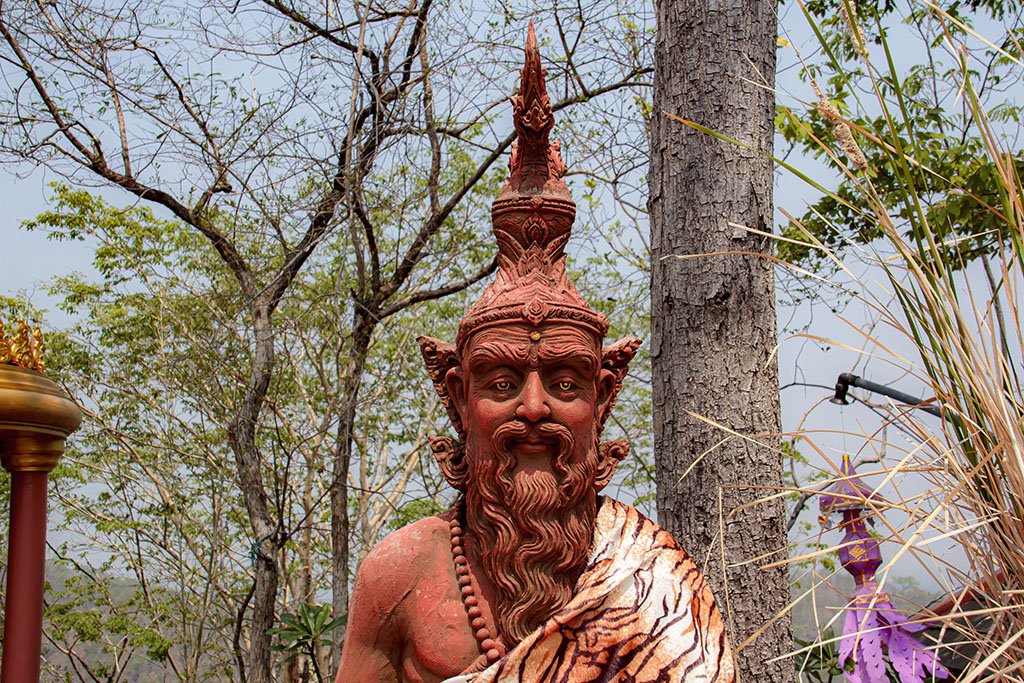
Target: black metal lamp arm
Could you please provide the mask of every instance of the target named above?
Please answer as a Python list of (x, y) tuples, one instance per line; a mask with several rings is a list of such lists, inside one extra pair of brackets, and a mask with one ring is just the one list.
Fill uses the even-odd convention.
[(831, 402), (842, 405), (848, 404), (846, 398), (848, 389), (851, 386), (887, 396), (902, 404), (910, 405), (940, 418), (955, 419), (954, 415), (946, 413), (941, 407), (930, 405), (924, 405), (924, 400), (899, 391), (883, 385), (866, 380), (851, 373), (843, 373), (838, 376), (835, 390), (835, 394)]

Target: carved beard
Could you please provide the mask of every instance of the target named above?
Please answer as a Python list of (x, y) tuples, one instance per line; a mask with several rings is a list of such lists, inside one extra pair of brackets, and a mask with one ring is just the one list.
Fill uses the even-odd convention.
[(538, 435), (558, 443), (552, 472), (514, 473), (516, 460), (508, 448), (510, 440), (527, 436), (532, 428), (525, 423), (516, 421), (500, 426), (489, 440), (470, 434), (467, 444), (468, 480), (466, 503), (468, 525), (477, 537), (481, 564), (495, 588), (495, 613), (502, 633), (515, 643), (524, 638), (570, 600), (577, 579), (587, 561), (593, 536), (596, 513), (597, 434), (593, 434), (588, 447), (577, 453), (575, 436), (563, 425), (548, 422), (532, 427)]

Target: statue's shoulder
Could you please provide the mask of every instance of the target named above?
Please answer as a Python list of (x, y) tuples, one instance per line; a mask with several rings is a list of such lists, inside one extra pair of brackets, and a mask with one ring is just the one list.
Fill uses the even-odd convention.
[(385, 537), (373, 548), (364, 561), (392, 562), (400, 559), (433, 554), (440, 550), (449, 551), (449, 522), (453, 513), (448, 512), (420, 519), (396, 530)]
[(601, 496), (595, 539), (607, 544), (604, 553), (614, 553), (617, 545), (620, 552), (630, 548), (634, 555), (641, 551), (673, 557), (672, 561), (692, 565), (693, 561), (671, 533), (633, 507), (606, 496)]
[(380, 541), (367, 555), (358, 567), (356, 582), (372, 590), (376, 602), (383, 607), (396, 604), (425, 578), (435, 576), (440, 568), (447, 568), (451, 563), (449, 522), (453, 513), (448, 512), (418, 520), (393, 532)]
[[(402, 656), (401, 651), (408, 640), (419, 597), (424, 589), (439, 584), (438, 576), (444, 576), (457, 589), (451, 559), (449, 524), (451, 513), (444, 514), (419, 520), (389, 534), (370, 551), (358, 566), (350, 607), (350, 615), (341, 665), (344, 676), (340, 674), (338, 680), (397, 680), (382, 672), (397, 671)], [(450, 578), (443, 573), (446, 569), (451, 573)]]

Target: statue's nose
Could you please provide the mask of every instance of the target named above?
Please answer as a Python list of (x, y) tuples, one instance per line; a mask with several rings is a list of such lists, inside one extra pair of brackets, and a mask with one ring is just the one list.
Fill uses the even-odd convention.
[(547, 400), (547, 393), (544, 388), (543, 383), (539, 375), (535, 372), (529, 374), (519, 396), (519, 404), (516, 409), (517, 418), (532, 422), (536, 422), (548, 418), (551, 413)]

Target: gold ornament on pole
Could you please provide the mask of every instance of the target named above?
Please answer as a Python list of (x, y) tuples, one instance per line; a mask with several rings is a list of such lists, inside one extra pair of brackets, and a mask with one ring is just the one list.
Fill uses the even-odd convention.
[(2, 319), (0, 319), (0, 363), (13, 365), (31, 369), (41, 373), (45, 370), (43, 359), (43, 342), (42, 333), (39, 328), (31, 329), (24, 319), (19, 319), (14, 337), (10, 338), (5, 332)]
[(3, 657), (0, 667), (0, 683), (30, 683), (39, 681), (40, 664), (45, 553), (47, 477), (63, 456), (66, 438), (81, 424), (81, 410), (54, 382), (44, 376), (42, 332), (19, 319), (14, 335), (8, 335), (0, 319), (0, 463), (11, 475), (10, 515)]

